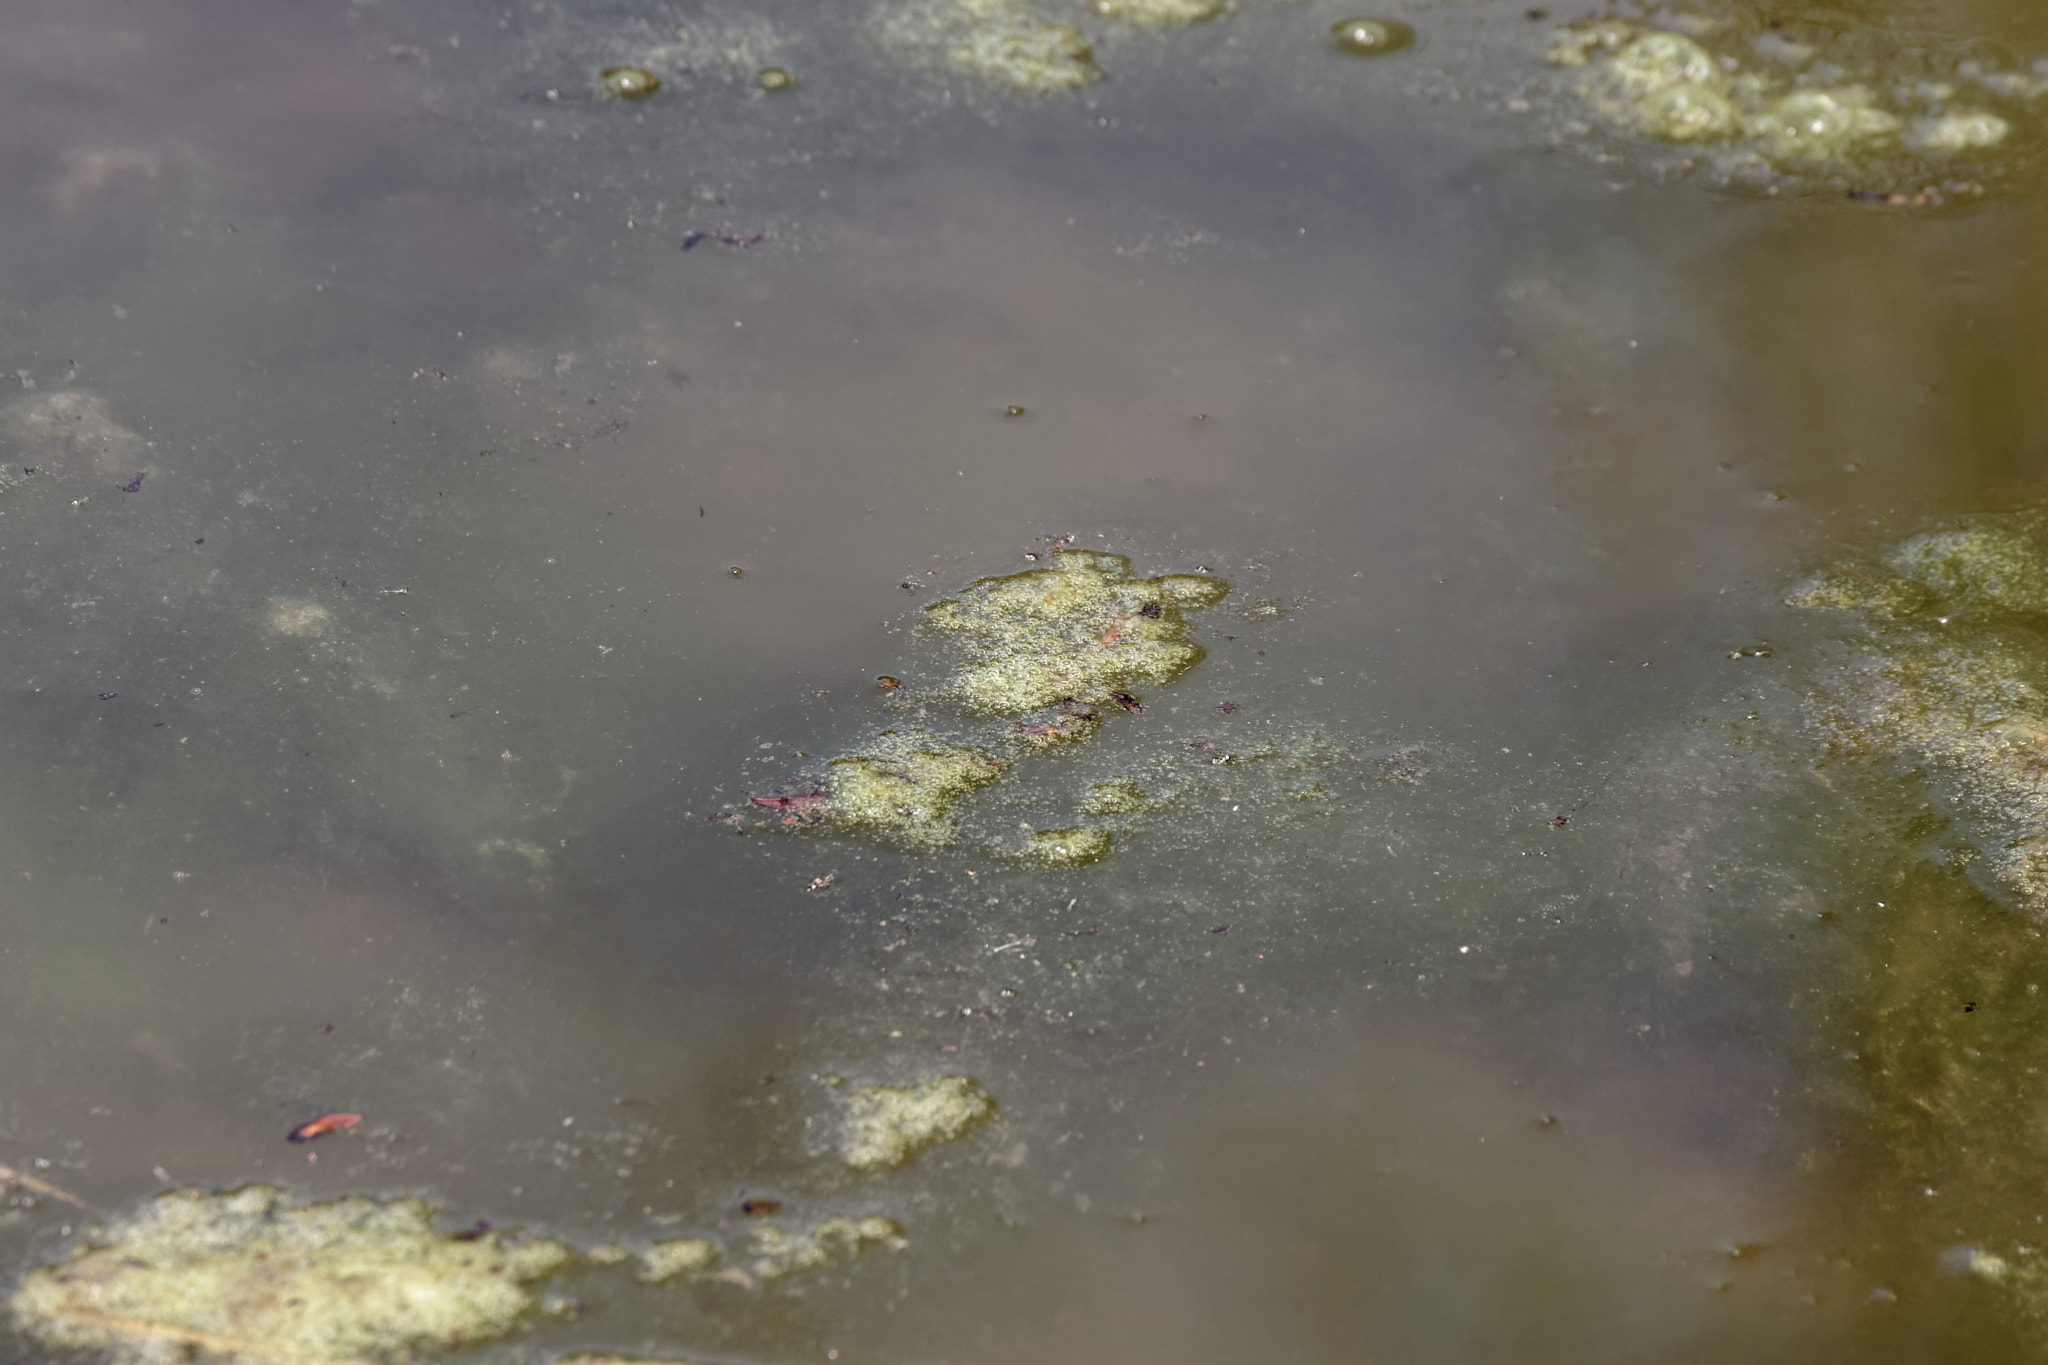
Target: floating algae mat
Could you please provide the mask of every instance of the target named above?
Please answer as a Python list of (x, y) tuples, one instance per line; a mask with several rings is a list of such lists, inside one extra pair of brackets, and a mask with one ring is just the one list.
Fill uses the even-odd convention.
[[(923, 721), (936, 711), (960, 718), (955, 734), (926, 727), (886, 729), (831, 763), (820, 779), (752, 799), (754, 806), (778, 811), (786, 826), (864, 833), (910, 851), (938, 848), (958, 842), (962, 809), (975, 795), (1000, 782), (1022, 759), (1085, 745), (1116, 715), (1144, 713), (1142, 690), (1170, 684), (1201, 662), (1205, 650), (1191, 638), (1188, 614), (1220, 603), (1230, 591), (1224, 580), (1196, 573), (1134, 578), (1126, 556), (1056, 548), (1047, 567), (984, 579), (924, 610), (919, 632), (952, 657), (950, 673), (928, 684), (887, 679), (892, 705), (915, 709)], [(991, 851), (1029, 865), (1079, 867), (1109, 854), (1115, 841), (1111, 829), (1076, 820), (990, 844)], [(1076, 792), (1074, 815), (1134, 817), (1147, 806), (1140, 786), (1125, 776)]]
[(977, 1081), (965, 1076), (947, 1074), (914, 1087), (871, 1085), (860, 1087), (845, 1098), (837, 1149), (842, 1162), (860, 1171), (879, 1171), (901, 1166), (925, 1148), (960, 1137), (995, 1113), (995, 1100)]
[[(2014, 65), (1923, 56), (1908, 35), (1840, 25), (1767, 24), (1751, 11), (1730, 8), (1722, 13), (1657, 11), (1644, 20), (1616, 17), (1588, 20), (1555, 31), (1547, 60), (1574, 73), (1566, 81), (1582, 112), (1607, 133), (1680, 149), (1665, 167), (1759, 188), (1832, 186), (1873, 201), (1927, 207), (1983, 193), (1983, 177), (2002, 169), (2025, 145), (2038, 142), (2039, 95), (2048, 90), (2048, 64)], [(1920, 46), (1933, 53), (1945, 45), (1929, 40)]]
[(1169, 683), (1200, 661), (1204, 650), (1190, 640), (1183, 612), (1213, 606), (1229, 593), (1226, 582), (1201, 575), (1170, 575), (1144, 580), (1133, 579), (1127, 557), (1068, 549), (1054, 552), (1055, 566), (976, 582), (958, 597), (935, 604), (926, 611), (929, 629), (958, 640), (968, 656), (939, 696), (976, 715), (1013, 715), (1063, 703), (1108, 704), (1117, 701), (1119, 690)]
[[(907, 1247), (901, 1224), (883, 1216), (832, 1214), (802, 1226), (756, 1223), (737, 1244), (729, 1267), (713, 1242), (691, 1237), (660, 1239), (637, 1254), (613, 1241), (581, 1253), (562, 1241), (498, 1232), (445, 1233), (436, 1229), (434, 1208), (418, 1198), (380, 1202), (359, 1196), (302, 1205), (275, 1187), (249, 1185), (219, 1193), (184, 1188), (161, 1195), (86, 1246), (25, 1276), (8, 1306), (22, 1330), (56, 1347), (102, 1350), (121, 1362), (205, 1357), (256, 1365), (338, 1365), (410, 1358), (502, 1337), (535, 1316), (564, 1311), (573, 1301), (541, 1298), (539, 1283), (564, 1270), (622, 1268), (645, 1285), (710, 1278), (752, 1289), (847, 1260), (871, 1249)], [(866, 1087), (854, 1155), (877, 1159), (848, 1163), (864, 1173), (901, 1163), (915, 1150), (958, 1137), (994, 1109), (994, 1101), (975, 1081), (952, 1075), (915, 1088)]]
[(126, 1358), (161, 1358), (162, 1350), (185, 1348), (244, 1361), (347, 1361), (449, 1347), (503, 1335), (540, 1306), (534, 1284), (570, 1263), (573, 1252), (560, 1242), (490, 1234), (467, 1241), (436, 1231), (430, 1206), (416, 1199), (380, 1203), (358, 1198), (294, 1207), (278, 1189), (254, 1185), (217, 1195), (182, 1189), (157, 1198), (100, 1244), (28, 1275), (12, 1299), (13, 1314), (31, 1333), (57, 1346), (100, 1347)]
[(2048, 554), (2044, 554), (2041, 522), (2030, 518), (1979, 522), (1911, 537), (1876, 560), (1839, 563), (1798, 586), (1787, 597), (1792, 606), (1844, 613), (1857, 628), (1843, 643), (1847, 653), (1826, 673), (1815, 708), (1819, 727), (1838, 751), (1890, 758), (1919, 775), (1965, 845), (1959, 855), (1988, 892), (2037, 918), (2048, 917), (2048, 664)]

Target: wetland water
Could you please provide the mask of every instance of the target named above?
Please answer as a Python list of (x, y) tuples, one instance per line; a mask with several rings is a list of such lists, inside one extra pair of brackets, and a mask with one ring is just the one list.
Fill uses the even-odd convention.
[[(2048, 1353), (2041, 944), (2025, 858), (2040, 815), (2043, 431), (2042, 19), (2021, 4), (1556, 12), (1494, 2), (1390, 7), (1420, 41), (1368, 59), (1335, 48), (1321, 0), (1151, 4), (33, 3), (0, 44), (0, 304), (0, 640), (0, 1163), (90, 1207), (11, 1183), (0, 1211), (5, 1359), (367, 1359), (462, 1340), (462, 1358), (544, 1363), (592, 1352), (697, 1362), (2034, 1360)], [(190, 1286), (123, 1297), (118, 1277), (208, 1193), (259, 1183), (299, 1201), (408, 1197), (348, 1257), (488, 1247), (534, 1281), (414, 1331), (381, 1307), (321, 1336)], [(979, 579), (1099, 561), (1229, 585), (1220, 602), (1117, 582), (1074, 646), (1111, 655), (1153, 629), (1206, 651), (993, 716), (962, 701), (962, 644), (926, 623)], [(834, 819), (836, 758), (908, 773), (907, 745), (979, 747), (1001, 774), (916, 828)], [(274, 1212), (258, 1192), (207, 1224), (222, 1270), (341, 1216)], [(38, 1269), (111, 1246), (103, 1298), (67, 1300)], [(645, 99), (605, 94), (597, 73), (630, 64), (661, 82)], [(1046, 851), (1074, 828), (1109, 834), (1096, 861)], [(362, 1120), (303, 1146), (284, 1134), (323, 1112)]]

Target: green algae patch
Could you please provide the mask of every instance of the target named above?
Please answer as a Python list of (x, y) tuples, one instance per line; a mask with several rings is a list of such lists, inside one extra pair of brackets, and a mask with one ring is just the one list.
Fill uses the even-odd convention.
[(702, 1239), (686, 1237), (662, 1240), (651, 1245), (640, 1255), (641, 1267), (638, 1278), (647, 1283), (659, 1283), (685, 1275), (702, 1273), (717, 1261), (718, 1253), (711, 1243)]
[(900, 1167), (925, 1148), (960, 1137), (995, 1114), (995, 1099), (972, 1077), (946, 1074), (914, 1087), (866, 1085), (845, 1096), (836, 1145), (841, 1161), (854, 1170), (872, 1172)]
[(1972, 871), (1987, 890), (2037, 917), (2048, 917), (2048, 625), (2042, 614), (2048, 567), (2035, 523), (2007, 519), (1910, 537), (1883, 557), (1893, 579), (1868, 563), (1820, 575), (1787, 595), (1790, 604), (1843, 611), (1861, 630), (1842, 642), (1846, 652), (1822, 675), (1812, 710), (1818, 728), (1838, 752), (1892, 759), (1921, 782), (1967, 846)]
[(1928, 57), (1941, 46), (1915, 44), (1911, 34), (1868, 26), (1762, 26), (1746, 12), (1709, 15), (1672, 9), (1654, 11), (1643, 18), (1607, 17), (1554, 30), (1546, 54), (1550, 64), (1573, 72), (1564, 83), (1588, 121), (1611, 134), (1674, 146), (1683, 154), (1667, 168), (1729, 184), (1771, 189), (1815, 185), (1843, 186), (1871, 201), (1929, 207), (1983, 193), (1982, 176), (2013, 157), (2047, 80), (2034, 70), (2005, 71), (1980, 61)]
[(1093, 0), (1092, 7), (1096, 13), (1106, 18), (1133, 23), (1157, 26), (1168, 26), (1203, 22), (1218, 17), (1228, 9), (1227, 0)]
[(939, 743), (932, 736), (884, 731), (866, 753), (835, 759), (828, 768), (826, 818), (834, 823), (882, 835), (911, 847), (933, 847), (950, 843), (957, 831), (954, 809), (963, 798), (997, 780), (1005, 765), (980, 748)]
[(1054, 706), (1064, 700), (1088, 704), (1112, 704), (1115, 692), (1171, 682), (1201, 661), (1205, 651), (1189, 638), (1185, 612), (1216, 604), (1230, 591), (1224, 581), (1196, 575), (1173, 575), (1141, 580), (1131, 576), (1129, 559), (1114, 554), (1066, 549), (1055, 553), (1053, 566), (978, 581), (961, 594), (927, 608), (926, 629), (956, 645), (965, 656), (940, 696), (974, 715), (1017, 714)]
[(2014, 527), (1980, 526), (1924, 534), (1908, 539), (1886, 556), (1886, 565), (1905, 579), (1916, 581), (1956, 610), (1977, 614), (2005, 612), (2026, 614), (2048, 612), (2048, 566), (2034, 537)]
[(185, 1348), (247, 1362), (348, 1361), (442, 1348), (504, 1335), (539, 1306), (533, 1284), (570, 1263), (573, 1253), (559, 1241), (490, 1235), (464, 1241), (435, 1230), (430, 1206), (412, 1198), (385, 1203), (359, 1198), (296, 1206), (274, 1187), (248, 1186), (222, 1194), (180, 1189), (159, 1197), (110, 1232), (106, 1241), (26, 1275), (9, 1305), (22, 1328), (54, 1346), (100, 1348), (120, 1359), (152, 1359)]
[(1080, 805), (1083, 813), (1097, 817), (1131, 814), (1145, 809), (1146, 799), (1143, 789), (1135, 782), (1122, 779), (1114, 779), (1107, 782), (1092, 784)]
[[(713, 817), (746, 828), (743, 816), (771, 809), (776, 824), (793, 831), (863, 835), (904, 851), (923, 852), (956, 846), (964, 837), (994, 857), (1051, 870), (1078, 868), (1109, 855), (1120, 827), (1094, 828), (1079, 822), (1088, 815), (1124, 817), (1166, 805), (1098, 789), (1073, 810), (1067, 797), (1050, 820), (1025, 807), (1034, 799), (1024, 779), (991, 796), (981, 793), (1027, 763), (1079, 767), (1099, 734), (1146, 712), (1145, 690), (1173, 683), (1205, 657), (1190, 633), (1190, 615), (1223, 602), (1231, 585), (1204, 572), (1137, 578), (1125, 556), (1059, 547), (1043, 567), (981, 580), (923, 609), (917, 631), (937, 675), (927, 682), (882, 675), (882, 694), (892, 711), (910, 712), (933, 728), (885, 729), (848, 747), (819, 774), (796, 776)], [(1020, 840), (1004, 831), (1019, 827), (1039, 831)], [(1010, 821), (989, 818), (1006, 805)]]
[(1862, 612), (1879, 619), (1897, 619), (1933, 611), (1939, 599), (1927, 586), (1875, 566), (1853, 563), (1826, 569), (1787, 591), (1786, 604), (1799, 608)]
[(1113, 837), (1108, 831), (1086, 826), (1075, 826), (1066, 828), (1037, 830), (1024, 836), (1019, 847), (1005, 851), (1012, 860), (1051, 869), (1083, 867), (1108, 856), (1113, 847)]
[(748, 1251), (748, 1272), (759, 1283), (770, 1283), (799, 1272), (821, 1268), (853, 1257), (876, 1246), (899, 1250), (908, 1245), (900, 1226), (891, 1219), (875, 1216), (857, 1218), (842, 1216), (827, 1219), (808, 1229), (791, 1231), (774, 1224), (763, 1223), (752, 1230)]
[(935, 59), (1003, 86), (1026, 92), (1047, 93), (1071, 90), (1102, 78), (1088, 39), (1074, 27), (1048, 19), (1028, 0), (911, 0), (880, 11), (871, 22), (873, 32), (884, 45), (925, 59)]

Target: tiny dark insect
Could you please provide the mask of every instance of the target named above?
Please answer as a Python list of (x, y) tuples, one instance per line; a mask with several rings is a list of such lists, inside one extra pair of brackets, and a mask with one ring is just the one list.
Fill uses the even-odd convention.
[(1222, 925), (1212, 928), (1209, 932), (1214, 935), (1220, 935), (1228, 933), (1230, 925)]
[(711, 234), (698, 230), (694, 230), (685, 234), (681, 241), (681, 249), (687, 251), (692, 249), (707, 239)]
[(1568, 815), (1561, 814), (1548, 821), (1549, 825), (1554, 828), (1564, 828), (1568, 823)]
[(114, 699), (120, 694), (112, 692), (98, 694), (99, 700), (103, 701), (109, 701)]
[(334, 1026), (330, 1023), (323, 1023), (314, 1027), (315, 1031), (324, 1034), (333, 1033)]
[(1973, 1012), (1978, 1008), (1977, 1003), (1973, 1001), (1965, 1004), (1964, 1009), (1964, 1013)]
[(1096, 936), (1099, 932), (1099, 928), (1095, 927), (1089, 927), (1087, 928), (1071, 931), (1068, 936), (1072, 937), (1085, 936)]
[(750, 1198), (742, 1201), (740, 1207), (743, 1215), (749, 1217), (759, 1217), (775, 1214), (781, 1207), (781, 1201), (767, 1198)]
[(1143, 708), (1138, 698), (1126, 692), (1112, 690), (1108, 695), (1111, 700), (1131, 714), (1142, 714)]
[(23, 467), (23, 474), (33, 474), (37, 472), (37, 467)]
[(766, 1085), (775, 1083), (776, 1077), (772, 1075), (764, 1075), (761, 1084)]
[(1216, 709), (1226, 714), (1232, 713), (1241, 708), (1239, 704), (1232, 701), (1228, 701), (1218, 704)]
[(706, 515), (706, 509), (701, 504), (698, 508), (700, 519)]
[(469, 1227), (451, 1235), (451, 1240), (459, 1242), (472, 1242), (480, 1239), (491, 1230), (492, 1225), (488, 1220), (478, 1219)]
[(134, 493), (138, 492), (146, 476), (146, 472), (136, 474), (132, 480), (119, 486), (120, 491), (127, 493)]
[(1138, 615), (1150, 619), (1157, 619), (1161, 617), (1163, 609), (1160, 603), (1150, 602), (1140, 608)]

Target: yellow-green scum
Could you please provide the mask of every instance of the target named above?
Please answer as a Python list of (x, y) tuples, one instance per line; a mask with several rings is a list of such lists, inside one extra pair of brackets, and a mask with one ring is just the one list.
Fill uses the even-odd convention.
[(804, 1231), (791, 1232), (768, 1222), (756, 1226), (751, 1235), (749, 1268), (754, 1279), (764, 1283), (854, 1256), (877, 1245), (899, 1249), (907, 1245), (900, 1226), (891, 1219), (875, 1216), (859, 1218), (840, 1216), (827, 1219)]
[(337, 1362), (449, 1347), (503, 1335), (538, 1306), (532, 1285), (571, 1261), (571, 1249), (550, 1239), (509, 1240), (496, 1233), (465, 1242), (435, 1230), (431, 1207), (413, 1198), (384, 1203), (356, 1197), (296, 1207), (276, 1188), (253, 1185), (218, 1194), (185, 1188), (162, 1195), (110, 1232), (106, 1244), (87, 1247), (24, 1277), (9, 1306), (24, 1330), (54, 1345), (105, 1349), (117, 1359), (158, 1359), (167, 1347), (245, 1362)]
[(1020, 846), (1007, 852), (1016, 861), (1054, 869), (1081, 867), (1100, 860), (1112, 851), (1114, 837), (1106, 831), (1086, 825), (1034, 831), (1025, 836)]
[(834, 822), (890, 837), (912, 847), (936, 847), (950, 842), (956, 831), (953, 809), (966, 796), (998, 779), (1005, 765), (980, 748), (944, 744), (928, 734), (885, 731), (870, 744), (867, 753), (837, 759), (829, 766), (827, 818)]
[(651, 1245), (641, 1254), (642, 1267), (638, 1278), (649, 1283), (659, 1283), (682, 1275), (701, 1273), (717, 1261), (718, 1253), (711, 1243), (702, 1239), (686, 1237), (662, 1240)]
[(927, 608), (926, 628), (957, 643), (966, 656), (939, 697), (973, 713), (1014, 715), (1072, 700), (1085, 704), (1110, 703), (1111, 692), (1170, 682), (1199, 662), (1206, 652), (1189, 638), (1185, 612), (1214, 605), (1230, 591), (1223, 580), (1197, 575), (1169, 575), (1143, 580), (1132, 577), (1127, 557), (1102, 552), (1058, 550), (1050, 567), (978, 581), (958, 596)]
[(899, 1167), (924, 1148), (960, 1137), (995, 1113), (995, 1100), (975, 1079), (962, 1075), (942, 1075), (915, 1087), (866, 1085), (846, 1096), (837, 1145), (841, 1160), (854, 1170), (875, 1171)]
[(2048, 918), (2048, 655), (2048, 560), (2026, 524), (2007, 520), (1915, 535), (1884, 556), (1895, 577), (1867, 563), (1827, 572), (1792, 590), (1790, 605), (1845, 611), (1862, 618), (1853, 658), (1823, 677), (1815, 714), (1827, 738), (1842, 752), (1885, 756), (1902, 761), (1925, 783), (1975, 852), (1974, 871), (2031, 915)]
[(886, 45), (939, 56), (950, 64), (1020, 90), (1039, 93), (1069, 90), (1102, 78), (1089, 41), (1073, 26), (1048, 20), (1027, 0), (911, 0), (879, 12), (872, 24)]

